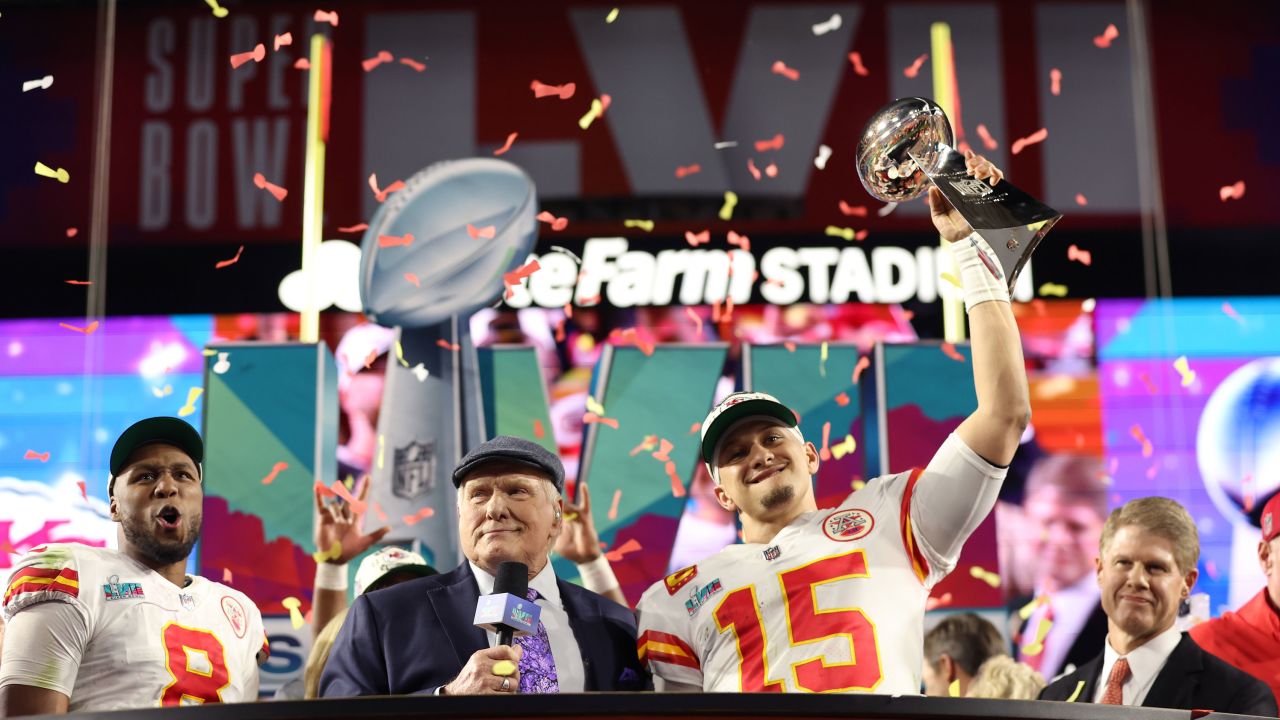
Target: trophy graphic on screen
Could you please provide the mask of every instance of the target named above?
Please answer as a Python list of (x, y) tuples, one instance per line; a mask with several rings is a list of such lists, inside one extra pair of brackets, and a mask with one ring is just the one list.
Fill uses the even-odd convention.
[(935, 185), (996, 253), (1008, 286), (1012, 292), (1016, 278), (1043, 237), (1062, 215), (1004, 180), (993, 186), (967, 175), (964, 155), (953, 147), (953, 133), (949, 122), (941, 107), (928, 98), (912, 97), (895, 100), (877, 112), (867, 124), (857, 149), (857, 171), (864, 186), (872, 196), (884, 202), (897, 203), (912, 199), (925, 192), (930, 184)]

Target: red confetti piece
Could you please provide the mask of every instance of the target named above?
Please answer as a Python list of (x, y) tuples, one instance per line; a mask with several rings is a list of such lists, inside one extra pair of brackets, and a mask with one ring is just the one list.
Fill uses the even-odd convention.
[(100, 321), (92, 321), (90, 324), (83, 328), (64, 323), (58, 323), (61, 327), (88, 335), (96, 331), (100, 325)]
[(357, 515), (362, 515), (366, 510), (367, 504), (353, 496), (342, 481), (335, 480), (330, 487), (334, 494), (349, 504), (353, 512)]
[(689, 434), (693, 434), (698, 433), (701, 427), (701, 422), (695, 422), (690, 426)]
[(764, 170), (765, 175), (769, 177), (776, 177), (778, 173), (778, 169), (776, 163), (770, 163)]
[(964, 362), (965, 360), (964, 356), (958, 352), (954, 345), (951, 343), (943, 343), (941, 347), (942, 352), (948, 357), (959, 362)]
[(747, 165), (749, 171), (753, 177), (756, 181), (760, 181), (762, 177), (761, 171), (756, 167), (753, 161), (753, 158), (748, 158)]
[(369, 176), (368, 182), (375, 195), (379, 203), (383, 203), (389, 194), (404, 188), (405, 186), (402, 180), (396, 180), (385, 188), (379, 191), (377, 184), (376, 173), (374, 173)]
[(998, 142), (992, 137), (984, 124), (978, 124), (976, 130), (986, 149), (991, 150), (995, 150), (998, 146)]
[(473, 239), (491, 239), (495, 237), (496, 231), (495, 226), (487, 226), (479, 228), (469, 223), (467, 224), (467, 234)]
[(384, 50), (379, 52), (376, 56), (362, 61), (362, 67), (366, 73), (371, 71), (380, 65), (386, 63), (394, 62), (394, 56), (389, 52)]
[(1145, 372), (1139, 372), (1138, 375), (1139, 380), (1144, 384), (1149, 394), (1155, 395), (1159, 393), (1157, 386), (1152, 381), (1149, 375)]
[(1072, 261), (1077, 261), (1086, 266), (1090, 266), (1092, 262), (1091, 255), (1091, 251), (1083, 250), (1079, 249), (1074, 243), (1068, 247), (1068, 259)]
[(83, 500), (87, 501), (87, 486), (85, 481), (81, 480), (77, 480), (76, 483), (81, 493)]
[(607, 559), (611, 562), (618, 562), (622, 560), (624, 555), (642, 549), (641, 543), (634, 539), (629, 539), (618, 548), (605, 554)]
[(258, 188), (267, 190), (278, 202), (283, 202), (288, 193), (287, 189), (284, 188), (267, 181), (262, 173), (255, 173), (253, 177), (253, 182)]
[(570, 99), (574, 94), (576, 90), (576, 84), (571, 82), (561, 85), (549, 85), (534, 79), (531, 84), (531, 88), (534, 92), (535, 98), (541, 98), (553, 96), (557, 96), (563, 100)]
[(652, 457), (663, 462), (669, 462), (670, 460), (669, 453), (674, 447), (672, 443), (664, 438), (660, 440), (660, 449), (652, 453)]
[(92, 285), (92, 281), (68, 280), (65, 281), (65, 283), (72, 285)]
[(785, 341), (783, 344), (785, 349), (789, 352), (792, 353), (796, 352), (797, 344), (791, 341)]
[(222, 269), (238, 262), (244, 249), (242, 244), (233, 258), (217, 262), (214, 269)]
[(636, 327), (621, 329), (615, 329), (609, 334), (609, 339), (619, 345), (634, 345), (640, 349), (642, 353), (648, 356), (652, 356), (655, 348), (654, 344), (645, 337), (641, 336), (640, 332)]
[(841, 213), (846, 216), (867, 217), (867, 208), (864, 206), (852, 206), (842, 200), (839, 203), (839, 208)]
[(385, 248), (403, 246), (407, 247), (411, 245), (415, 239), (412, 233), (406, 233), (403, 237), (399, 237), (391, 235), (378, 235), (379, 248)]
[(1242, 325), (1244, 324), (1244, 320), (1233, 307), (1227, 302), (1222, 303), (1222, 311), (1227, 315)]
[(677, 498), (685, 497), (686, 491), (682, 480), (677, 473), (675, 463), (671, 461), (667, 461), (664, 465), (664, 469), (670, 480), (671, 484), (672, 495)]
[(435, 514), (433, 508), (428, 507), (424, 507), (415, 514), (402, 516), (403, 522), (407, 525), (411, 526), (424, 519), (432, 517)]
[(689, 175), (695, 174), (701, 171), (700, 163), (686, 166), (678, 166), (675, 171), (675, 175), (677, 179), (682, 179)]
[(1114, 24), (1108, 24), (1102, 35), (1093, 37), (1093, 42), (1097, 48), (1106, 48), (1110, 47), (1112, 41), (1119, 36), (1118, 30)]
[(1087, 197), (1081, 193), (1077, 193), (1075, 197), (1075, 202), (1080, 206), (1087, 206), (1088, 202)]
[(66, 230), (66, 237), (70, 238), (74, 238), (78, 233), (78, 229), (74, 227), (71, 227)]
[(685, 231), (685, 237), (686, 241), (690, 246), (695, 247), (700, 244), (705, 244), (710, 242), (710, 235), (709, 230), (704, 230), (696, 234), (691, 231)]
[(24, 456), (24, 460), (38, 460), (46, 464), (50, 458), (50, 452), (38, 453), (33, 450), (28, 449)]
[(912, 64), (903, 69), (903, 75), (908, 78), (916, 78), (923, 64), (928, 58), (928, 53), (919, 56), (914, 60)]
[(646, 435), (640, 444), (635, 447), (630, 451), (629, 456), (633, 457), (637, 455), (641, 452), (652, 450), (653, 445), (657, 442), (658, 438), (656, 435)]
[(361, 232), (368, 229), (368, 223), (360, 223), (352, 226), (340, 227), (336, 228), (340, 232)]
[(1142, 445), (1142, 453), (1143, 457), (1150, 457), (1153, 453), (1153, 444), (1146, 438), (1142, 428), (1139, 424), (1134, 424), (1130, 429), (1130, 435)]
[(236, 69), (250, 61), (261, 62), (265, 57), (265, 44), (259, 43), (252, 51), (234, 54), (230, 58), (230, 62), (233, 69)]
[(507, 137), (505, 144), (501, 147), (495, 150), (493, 154), (495, 156), (501, 156), (510, 150), (519, 133), (517, 132), (512, 132)]
[(566, 318), (562, 318), (556, 323), (555, 334), (555, 341), (558, 343), (565, 341), (565, 330)]
[(797, 81), (800, 75), (799, 71), (789, 67), (782, 60), (776, 60), (771, 67), (771, 72), (775, 74), (780, 75), (792, 81)]
[(590, 424), (597, 423), (607, 425), (616, 430), (619, 426), (618, 420), (611, 418), (603, 417), (591, 412), (586, 412), (583, 417), (583, 424)]
[(545, 430), (540, 419), (534, 419), (533, 424), (534, 438), (541, 439), (545, 437)]
[(418, 72), (424, 72), (427, 66), (425, 64), (410, 58), (399, 58), (399, 63), (407, 66)]
[(363, 366), (365, 369), (369, 369), (380, 354), (377, 348), (370, 350), (364, 361)]
[(926, 611), (932, 610), (937, 608), (951, 605), (953, 601), (952, 593), (948, 592), (939, 597), (929, 597), (926, 602)]
[(328, 22), (334, 27), (338, 27), (339, 21), (339, 17), (337, 11), (325, 11), (317, 9), (313, 18), (315, 22)]
[(1256, 498), (1252, 473), (1248, 474), (1243, 477), (1242, 482), (1243, 505), (1245, 512), (1252, 512), (1255, 506)]
[(784, 144), (784, 138), (783, 134), (779, 133), (769, 140), (756, 141), (754, 144), (756, 152), (763, 152), (773, 150), (781, 150)]
[(315, 492), (319, 494), (322, 497), (337, 497), (336, 493), (323, 483), (317, 479), (314, 483)]
[(269, 474), (262, 479), (262, 485), (269, 485), (275, 480), (279, 473), (289, 468), (287, 462), (276, 462), (273, 466)]
[(274, 51), (278, 51), (283, 46), (288, 46), (292, 45), (293, 40), (290, 32), (286, 32), (282, 34), (275, 35), (274, 40)]
[(831, 453), (829, 447), (829, 440), (831, 425), (829, 421), (823, 423), (823, 438), (822, 445), (819, 451), (820, 459), (824, 461), (829, 461), (831, 458)]
[(1047, 139), (1048, 135), (1047, 128), (1042, 128), (1026, 137), (1014, 141), (1010, 152), (1015, 155), (1019, 154), (1024, 148), (1030, 145), (1039, 143)]
[(621, 489), (616, 489), (614, 493), (611, 505), (607, 515), (609, 520), (616, 520), (622, 492)]
[(295, 69), (306, 70), (310, 70), (309, 60), (306, 58), (298, 58), (295, 62), (293, 66)]
[[(727, 236), (727, 240), (728, 244), (738, 247), (746, 252), (750, 252), (750, 239), (748, 236), (739, 234), (734, 231), (730, 230)], [(730, 265), (730, 275), (732, 272), (732, 265)]]
[(1244, 196), (1246, 188), (1245, 183), (1242, 179), (1231, 185), (1221, 187), (1219, 191), (1221, 201), (1225, 202), (1230, 199), (1234, 199), (1239, 200)]
[(504, 285), (507, 287), (506, 297), (510, 297), (511, 293), (511, 287), (520, 284), (521, 280), (528, 277), (541, 268), (536, 259), (512, 272), (504, 273), (503, 278)]
[(224, 568), (223, 572), (222, 581), (225, 584), (230, 585), (233, 581), (233, 577), (232, 572), (229, 568)]
[(694, 322), (696, 327), (695, 334), (697, 337), (701, 337), (703, 322), (700, 316), (694, 311), (692, 307), (686, 306), (685, 311), (687, 316)]
[(420, 279), (415, 273), (409, 272), (405, 272), (403, 275), (404, 279), (412, 284), (416, 287), (421, 287), (420, 283)]
[(567, 218), (563, 217), (557, 217), (548, 211), (542, 211), (536, 216), (539, 221), (548, 223), (553, 231), (559, 231), (565, 229), (569, 222)]
[(850, 405), (850, 398), (846, 392), (842, 392), (835, 397), (835, 401), (838, 406), (844, 407)]
[(1051, 86), (1050, 91), (1052, 95), (1059, 96), (1061, 92), (1061, 84), (1062, 72), (1057, 68), (1052, 68), (1050, 71)]
[(854, 238), (855, 241), (861, 241), (866, 239), (869, 234), (869, 230), (864, 229), (856, 232), (855, 231)]
[(861, 356), (858, 361), (853, 372), (852, 379), (853, 384), (858, 384), (861, 375), (870, 365), (869, 357)]
[(856, 51), (848, 53), (848, 58), (852, 65), (855, 73), (860, 76), (866, 76), (870, 74), (864, 65), (860, 53)]
[(460, 344), (450, 343), (442, 338), (437, 340), (437, 346), (447, 350), (454, 351), (459, 351), (461, 348)]

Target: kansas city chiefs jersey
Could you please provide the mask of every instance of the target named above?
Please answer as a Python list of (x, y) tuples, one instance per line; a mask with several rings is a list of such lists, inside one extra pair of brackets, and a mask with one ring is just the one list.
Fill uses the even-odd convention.
[(919, 694), (923, 648), (923, 615), (930, 588), (954, 566), (956, 558), (934, 558), (932, 565), (915, 542), (909, 510), (919, 471), (876, 478), (838, 506), (802, 514), (766, 544), (733, 545), (693, 566), (680, 570), (648, 589), (638, 605), (640, 656), (656, 678), (719, 692), (870, 692), (894, 694)]
[[(260, 611), (243, 593), (196, 575), (181, 589), (119, 551), (68, 543), (39, 546), (23, 557), (5, 585), (2, 611), (11, 624), (44, 603), (61, 603), (74, 609), (69, 621), (50, 626), (51, 641), (67, 650), (51, 656), (42, 648), (6, 647), (0, 669), (0, 684), (24, 684), (56, 690), (70, 696), (69, 711), (107, 710), (214, 702), (256, 701), (258, 695), (258, 663), (266, 660), (267, 648)], [(66, 659), (48, 668), (51, 658), (60, 656)]]

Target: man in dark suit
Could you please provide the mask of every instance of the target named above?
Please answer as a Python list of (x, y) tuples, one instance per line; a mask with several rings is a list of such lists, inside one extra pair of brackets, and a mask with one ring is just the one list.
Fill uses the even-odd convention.
[(1043, 689), (1039, 699), (1182, 709), (1206, 709), (1220, 712), (1276, 716), (1277, 702), (1266, 684), (1202, 650), (1192, 639), (1174, 627), (1180, 602), (1188, 596), (1197, 576), (1198, 536), (1195, 524), (1183, 506), (1167, 498), (1150, 497), (1133, 500), (1112, 512), (1103, 528), (1096, 567), (1102, 603), (1108, 618), (1108, 632), (1102, 654)]
[[(449, 573), (410, 581), (357, 599), (334, 644), (321, 681), (321, 696), (412, 694), (473, 694), (642, 690), (652, 688), (637, 656), (635, 617), (626, 607), (556, 578), (548, 558), (563, 523), (563, 467), (557, 457), (530, 441), (501, 435), (471, 450), (452, 474), (458, 497), (460, 543), (467, 560)], [(517, 639), (510, 647), (496, 644), (496, 635), (472, 625), (478, 597), (492, 592), (498, 565), (507, 560), (527, 564), (531, 598), (541, 607), (540, 633)]]

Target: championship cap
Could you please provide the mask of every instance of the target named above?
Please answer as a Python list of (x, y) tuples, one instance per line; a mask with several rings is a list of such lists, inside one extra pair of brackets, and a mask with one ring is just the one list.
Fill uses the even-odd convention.
[(387, 546), (365, 557), (361, 562), (355, 575), (354, 592), (357, 597), (367, 592), (370, 588), (387, 576), (398, 571), (412, 572), (424, 577), (437, 574), (436, 570), (428, 564), (420, 554), (393, 546)]
[(1261, 516), (1261, 522), (1262, 536), (1263, 540), (1268, 542), (1278, 536), (1280, 536), (1280, 492), (1278, 492), (1266, 503)]
[(189, 456), (198, 469), (203, 459), (203, 442), (198, 432), (188, 423), (178, 418), (162, 416), (145, 419), (137, 422), (125, 430), (118, 438), (111, 451), (109, 468), (110, 474), (109, 495), (113, 494), (115, 478), (125, 469), (125, 464), (129, 457), (139, 448), (149, 444), (162, 443), (174, 446)]
[(707, 415), (701, 426), (701, 456), (712, 472), (712, 478), (718, 477), (714, 471), (714, 453), (722, 435), (738, 421), (753, 416), (765, 416), (776, 419), (788, 428), (796, 428), (798, 422), (794, 412), (771, 395), (760, 392), (735, 392), (728, 396)]

